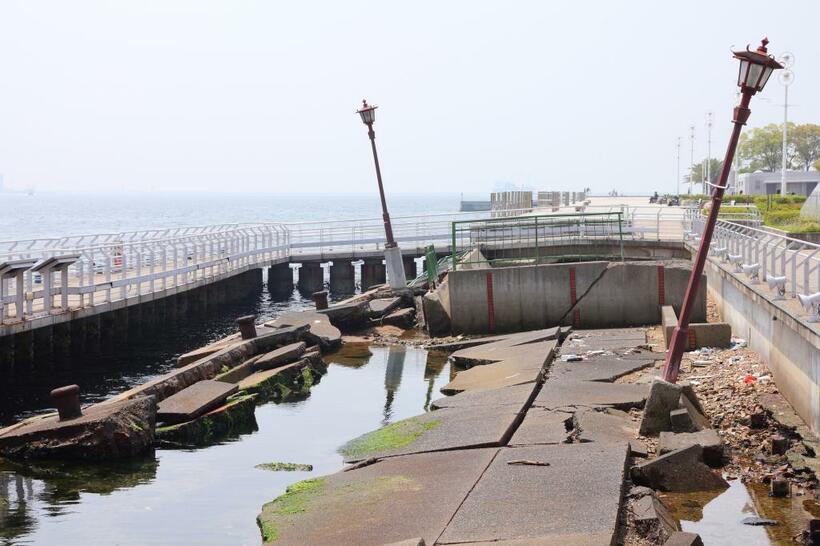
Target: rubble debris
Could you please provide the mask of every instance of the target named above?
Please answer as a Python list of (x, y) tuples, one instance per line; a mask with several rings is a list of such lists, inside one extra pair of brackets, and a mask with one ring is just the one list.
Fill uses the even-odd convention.
[(635, 483), (663, 491), (701, 491), (728, 488), (728, 483), (720, 476), (703, 463), (703, 448), (696, 444), (686, 448), (677, 450), (647, 461), (640, 463), (632, 468), (632, 478)]
[(705, 429), (700, 431), (689, 433), (679, 433), (664, 431), (660, 433), (657, 449), (658, 454), (663, 455), (667, 453), (688, 447), (694, 445), (700, 445), (703, 451), (703, 458), (705, 463), (714, 468), (721, 467), (724, 452), (723, 443), (719, 435), (712, 429)]

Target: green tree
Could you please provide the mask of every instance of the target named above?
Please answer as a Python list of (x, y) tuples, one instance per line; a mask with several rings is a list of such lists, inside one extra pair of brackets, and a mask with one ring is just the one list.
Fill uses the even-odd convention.
[(810, 124), (805, 124), (801, 125), (797, 125), (786, 138), (793, 144), (795, 155), (795, 162), (796, 166), (804, 170), (808, 171), (820, 157), (820, 125)]
[[(697, 183), (704, 179), (704, 168), (707, 164), (705, 159), (700, 162), (690, 167), (690, 175), (693, 181)], [(724, 161), (712, 158), (711, 157), (708, 172), (710, 176), (710, 181), (713, 185), (717, 180)]]
[[(770, 172), (781, 169), (782, 157), (782, 126), (775, 124), (769, 124), (763, 127), (753, 129), (741, 135), (738, 151), (739, 157), (743, 164), (742, 171), (751, 172), (759, 170)], [(787, 151), (787, 161), (794, 154)], [(795, 124), (790, 124), (792, 130)]]

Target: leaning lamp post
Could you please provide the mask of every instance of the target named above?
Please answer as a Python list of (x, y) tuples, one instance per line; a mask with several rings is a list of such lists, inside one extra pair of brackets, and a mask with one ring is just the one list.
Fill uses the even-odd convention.
[(388, 281), (391, 288), (406, 288), (406, 281), (401, 252), (395, 240), (387, 207), (375, 141), (375, 133), (373, 129), (373, 124), (375, 120), (375, 111), (378, 107), (374, 105), (370, 105), (363, 99), (363, 105), (357, 112), (361, 117), (362, 121), (368, 128), (368, 135), (370, 139), (383, 215), (383, 220), (386, 238), (385, 248), (384, 252)]
[(676, 382), (683, 353), (688, 344), (688, 330), (690, 318), (695, 302), (718, 214), (741, 131), (750, 115), (749, 104), (753, 95), (762, 90), (774, 70), (784, 68), (767, 53), (768, 41), (765, 37), (755, 52), (750, 50), (734, 52), (734, 56), (740, 63), (737, 82), (741, 92), (740, 104), (734, 110), (733, 121), (734, 125), (718, 180), (712, 191), (712, 204), (702, 236), (680, 312), (677, 325), (673, 332), (666, 358), (663, 377), (666, 381)]

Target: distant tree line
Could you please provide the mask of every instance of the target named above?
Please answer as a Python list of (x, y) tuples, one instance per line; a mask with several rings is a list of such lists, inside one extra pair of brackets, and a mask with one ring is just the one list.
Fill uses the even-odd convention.
[[(762, 127), (751, 129), (741, 134), (737, 151), (738, 171), (744, 173), (760, 171), (769, 172), (780, 171), (782, 162), (783, 125), (769, 124)], [(787, 170), (820, 170), (820, 125), (810, 124), (798, 125), (790, 122), (788, 126), (787, 145)], [(690, 175), (695, 183), (705, 180), (706, 158), (690, 168)], [(708, 171), (711, 184), (716, 182), (723, 164), (722, 160), (711, 158)]]

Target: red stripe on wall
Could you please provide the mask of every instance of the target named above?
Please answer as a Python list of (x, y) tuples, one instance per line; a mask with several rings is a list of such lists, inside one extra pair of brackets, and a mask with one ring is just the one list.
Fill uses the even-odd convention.
[[(569, 270), (570, 295), (571, 305), (575, 305), (577, 302), (576, 277), (576, 272), (574, 267), (570, 267)], [(573, 313), (573, 319), (572, 323), (575, 328), (578, 328), (580, 325), (580, 309), (575, 309)]]
[(492, 272), (488, 271), (486, 274), (487, 305), (488, 313), (488, 326), (489, 332), (494, 332), (495, 326), (494, 307), (493, 284)]
[(688, 332), (688, 336), (687, 336), (689, 348), (691, 350), (695, 349), (697, 345), (696, 340), (696, 335), (694, 330), (689, 328)]
[(658, 265), (658, 301), (661, 306), (665, 305), (665, 272), (664, 265)]

